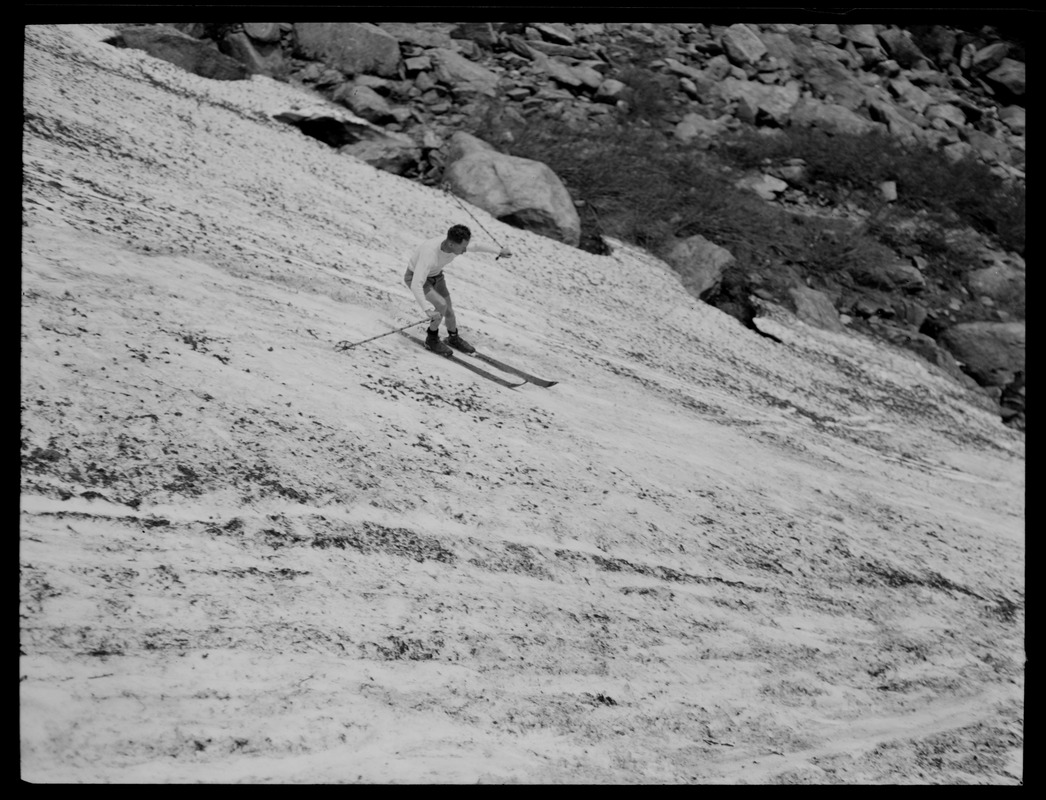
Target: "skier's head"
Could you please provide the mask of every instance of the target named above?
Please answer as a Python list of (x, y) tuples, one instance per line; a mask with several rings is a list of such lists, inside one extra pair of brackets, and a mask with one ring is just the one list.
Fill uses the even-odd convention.
[(468, 243), (471, 238), (471, 230), (465, 225), (458, 224), (451, 227), (447, 233), (447, 239), (452, 242), (457, 243)]
[(471, 238), (471, 232), (467, 226), (458, 224), (449, 228), (446, 238), (447, 251), (459, 254), (464, 253)]

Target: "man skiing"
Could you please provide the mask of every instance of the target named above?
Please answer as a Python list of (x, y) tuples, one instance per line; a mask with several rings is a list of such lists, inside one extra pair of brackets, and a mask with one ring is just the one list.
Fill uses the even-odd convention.
[[(404, 282), (410, 288), (423, 311), (430, 319), (425, 344), (429, 349), (441, 355), (450, 355), (451, 351), (448, 345), (465, 353), (475, 352), (475, 348), (460, 336), (450, 295), (443, 272), (445, 267), (457, 256), (463, 254), (469, 247), (472, 233), (467, 226), (458, 224), (451, 227), (445, 237), (437, 237), (421, 243), (413, 253), (404, 276)], [(511, 257), (511, 252), (506, 249), (480, 243), (471, 248), (473, 252), (496, 253), (500, 257)], [(441, 322), (445, 322), (448, 334), (445, 344), (439, 337), (439, 327)]]

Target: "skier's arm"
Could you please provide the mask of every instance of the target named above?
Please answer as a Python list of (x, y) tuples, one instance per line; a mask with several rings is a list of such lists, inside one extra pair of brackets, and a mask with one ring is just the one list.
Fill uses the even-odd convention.
[(427, 314), (432, 307), (425, 298), (424, 293), (424, 284), (428, 276), (428, 271), (422, 264), (417, 263), (414, 267), (410, 288), (423, 312)]
[(480, 242), (474, 243), (470, 242), (466, 252), (471, 253), (488, 253), (506, 257), (512, 254), (505, 248)]
[(423, 312), (431, 317), (431, 313), (435, 310), (433, 306), (425, 297), (424, 285), (429, 276), (433, 266), (438, 266), (436, 253), (423, 244), (414, 254), (411, 262), (412, 278), (410, 288)]

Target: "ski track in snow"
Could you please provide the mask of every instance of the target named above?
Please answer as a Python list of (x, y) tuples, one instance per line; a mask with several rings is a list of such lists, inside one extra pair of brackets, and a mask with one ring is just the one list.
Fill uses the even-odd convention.
[(318, 99), (275, 81), (207, 82), (139, 52), (106, 46), (104, 26), (29, 26), (26, 30), (22, 288), (21, 701), (22, 778), (33, 782), (182, 783), (1019, 783), (1023, 780), (1024, 440), (966, 390), (912, 356), (806, 326), (781, 313), (759, 321), (785, 344), (774, 344), (687, 295), (665, 264), (622, 242), (603, 258), (503, 225), (474, 208), (484, 227), (517, 254), (509, 263), (467, 254), (453, 263), (450, 280), (462, 325), (483, 352), (560, 383), (506, 390), (390, 335), (343, 353), (334, 348), (410, 322), (419, 312), (399, 278), (411, 247), (465, 219), (443, 193), (369, 168), (271, 119)]

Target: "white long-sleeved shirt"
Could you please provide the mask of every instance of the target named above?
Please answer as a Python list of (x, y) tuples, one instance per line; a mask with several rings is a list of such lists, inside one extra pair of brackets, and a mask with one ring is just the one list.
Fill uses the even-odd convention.
[[(414, 251), (409, 261), (408, 268), (413, 274), (410, 287), (423, 312), (427, 310), (431, 304), (425, 299), (423, 285), (429, 277), (439, 274), (458, 254), (444, 252), (440, 247), (446, 237), (442, 236), (424, 241)], [(470, 241), (466, 252), (473, 252), (498, 254), (502, 251), (500, 247)]]

